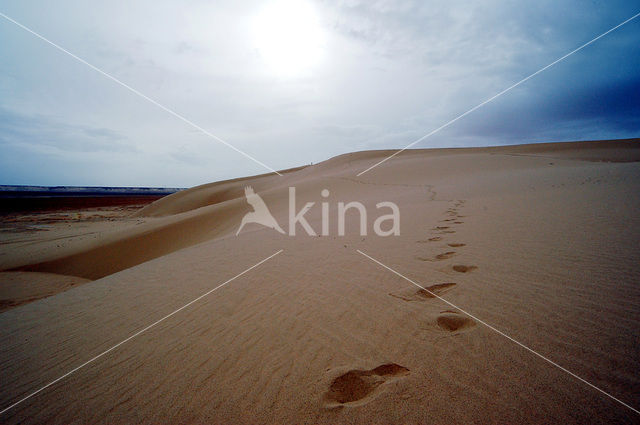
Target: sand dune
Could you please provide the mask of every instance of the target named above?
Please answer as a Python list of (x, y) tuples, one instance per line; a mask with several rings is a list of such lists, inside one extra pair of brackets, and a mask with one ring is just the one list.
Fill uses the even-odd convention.
[(0, 286), (2, 287), (0, 303), (0, 312), (50, 296), (88, 282), (88, 280), (73, 276), (58, 275), (50, 273), (24, 272), (0, 272)]
[[(637, 423), (639, 415), (483, 325), (488, 323), (636, 409), (640, 408), (640, 213), (640, 144), (639, 140), (545, 144), (475, 149), (408, 150), (361, 176), (356, 175), (393, 151), (355, 152), (278, 175), (264, 175), (209, 184), (172, 194), (117, 222), (88, 224), (80, 229), (20, 236), (4, 233), (0, 250), (0, 270), (20, 276), (72, 276), (67, 284), (36, 285), (24, 296), (3, 285), (3, 300), (39, 298), (0, 313), (0, 410), (23, 398), (281, 249), (281, 253), (1, 415), (4, 423)], [(251, 210), (244, 197), (244, 186), (253, 186), (283, 229), (288, 230), (289, 187), (295, 187), (297, 210), (307, 202), (316, 202), (306, 216), (313, 229), (320, 233), (323, 201), (328, 203), (329, 235), (309, 237), (299, 225), (294, 237), (251, 223), (236, 237), (242, 216)], [(381, 201), (394, 201), (401, 210), (401, 236), (376, 237), (371, 228)], [(367, 207), (367, 236), (360, 235), (357, 213), (347, 213), (345, 236), (338, 236), (337, 202), (359, 201)], [(358, 253), (358, 249), (424, 286), (426, 292)], [(480, 322), (443, 302), (438, 296), (473, 314)]]
[[(167, 196), (136, 212), (133, 217), (164, 217), (165, 219), (145, 223), (137, 228), (110, 235), (92, 243), (77, 244), (62, 250), (48, 251), (40, 258), (27, 257), (19, 253), (0, 263), (0, 268), (58, 273), (92, 279), (97, 279), (152, 259), (230, 232), (237, 223), (237, 218), (249, 210), (244, 200), (243, 188), (250, 184), (273, 204), (286, 207), (286, 192), (282, 189), (292, 185), (298, 187), (298, 193), (307, 188), (311, 190), (331, 178), (349, 179), (350, 171), (366, 166), (368, 162), (385, 158), (394, 151), (366, 151), (339, 156), (312, 167), (301, 167), (284, 172), (285, 178), (272, 174), (236, 179), (199, 186)], [(634, 142), (616, 141), (612, 142), (583, 142), (528, 145), (475, 149), (448, 149), (414, 150), (402, 153), (400, 157), (413, 161), (437, 158), (444, 155), (464, 155), (471, 152), (475, 155), (527, 155), (560, 159), (587, 159), (595, 161), (640, 161), (640, 151)], [(449, 226), (436, 226), (443, 233), (453, 233)], [(438, 177), (427, 171), (429, 178)], [(439, 257), (450, 255), (442, 252)]]

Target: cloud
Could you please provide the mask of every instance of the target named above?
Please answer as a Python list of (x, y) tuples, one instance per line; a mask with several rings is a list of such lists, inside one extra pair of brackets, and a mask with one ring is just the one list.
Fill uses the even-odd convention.
[(640, 130), (640, 104), (632, 94), (640, 92), (640, 78), (636, 77), (608, 80), (600, 79), (586, 83), (587, 79), (583, 75), (581, 79), (554, 80), (547, 85), (539, 84), (535, 90), (528, 90), (513, 99), (507, 99), (490, 106), (467, 119), (462, 120), (445, 134), (451, 138), (468, 141), (475, 138), (475, 144), (497, 144), (573, 140), (627, 138), (638, 137)]
[[(142, 0), (134, 3), (121, 0), (98, 4), (61, 0), (53, 9), (43, 0), (28, 2), (7, 0), (2, 11), (273, 168), (287, 168), (355, 150), (401, 148), (636, 13), (634, 4), (621, 0), (586, 2), (575, 0), (542, 0), (532, 3), (497, 0), (455, 2), (380, 0), (338, 0), (314, 1), (325, 40), (323, 60), (311, 72), (285, 77), (273, 74), (256, 50), (253, 20), (270, 0), (208, 2), (199, 0), (180, 2)], [(17, 162), (28, 152), (40, 154), (37, 185), (55, 180), (63, 168), (69, 180), (102, 184), (187, 186), (266, 171), (231, 149), (197, 132), (183, 122), (11, 24), (0, 23), (3, 55), (0, 69), (0, 156)], [(640, 62), (640, 19), (612, 33), (414, 147), (443, 147), (638, 136), (639, 131), (637, 94)], [(117, 175), (102, 170), (120, 163), (128, 170)], [(15, 181), (6, 169), (0, 179)]]
[(126, 137), (112, 130), (105, 128), (95, 128), (82, 125), (67, 124), (49, 116), (24, 114), (4, 108), (0, 108), (0, 145), (8, 146), (8, 145), (33, 151), (39, 151), (59, 154), (109, 152), (131, 153), (137, 150), (128, 142)]

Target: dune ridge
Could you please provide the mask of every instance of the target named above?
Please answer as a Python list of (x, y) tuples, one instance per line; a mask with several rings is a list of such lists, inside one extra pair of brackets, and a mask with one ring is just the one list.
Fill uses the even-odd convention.
[[(286, 193), (281, 189), (290, 186), (313, 187), (312, 182), (329, 178), (345, 178), (346, 170), (357, 170), (357, 166), (364, 167), (368, 161), (378, 160), (392, 154), (394, 150), (381, 150), (343, 154), (313, 166), (305, 166), (282, 171), (284, 178), (271, 173), (213, 183), (174, 193), (154, 202), (135, 213), (134, 217), (164, 218), (121, 233), (116, 232), (98, 243), (80, 245), (47, 256), (54, 258), (30, 259), (26, 265), (21, 257), (9, 264), (0, 263), (0, 270), (48, 272), (91, 279), (97, 279), (149, 260), (204, 241), (231, 233), (238, 216), (242, 216), (248, 209), (244, 202), (244, 187), (250, 185), (272, 203), (279, 204), (277, 210), (282, 211), (286, 205)], [(486, 154), (519, 154), (542, 155), (548, 158), (596, 161), (640, 161), (640, 139), (629, 140), (549, 143), (480, 148), (420, 149), (405, 151), (396, 158), (397, 164), (392, 169), (402, 164), (402, 158), (417, 160), (445, 155)], [(438, 229), (449, 234), (448, 226), (438, 225)], [(456, 271), (467, 272), (466, 266), (460, 265)], [(277, 191), (279, 196), (271, 198), (267, 195)]]

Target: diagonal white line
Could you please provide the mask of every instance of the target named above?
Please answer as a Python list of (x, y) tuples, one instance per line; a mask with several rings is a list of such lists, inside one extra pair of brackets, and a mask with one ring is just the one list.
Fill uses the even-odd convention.
[(241, 276), (284, 251), (281, 248), (280, 250), (250, 267), (221, 284), (201, 295), (195, 299), (160, 319), (137, 332), (115, 345), (80, 365), (70, 371), (16, 402), (0, 411), (0, 415), (28, 399), (72, 374), (78, 370), (91, 363), (110, 352), (153, 327), (184, 309)]
[(634, 19), (640, 16), (640, 12), (617, 25), (563, 56), (505, 89), (490, 98), (479, 104), (453, 119), (409, 144), (405, 147), (397, 151), (363, 171), (356, 175), (360, 176), (402, 152), (445, 128), (479, 108), (492, 101), (509, 91), (563, 60), (591, 44)]
[(490, 329), (513, 342), (533, 354), (584, 383), (603, 394), (638, 414), (640, 414), (640, 411), (632, 407), (624, 402), (565, 368), (506, 334), (497, 329), (491, 325), (443, 298), (432, 292), (405, 276), (363, 252), (357, 249), (357, 252), (398, 276), (404, 279), (438, 299), (475, 320)]
[(194, 128), (209, 137), (223, 144), (265, 168), (281, 176), (282, 174), (250, 155), (232, 145), (221, 138), (213, 134), (171, 109), (163, 105), (104, 71), (86, 61), (65, 49), (59, 45), (41, 35), (6, 15), (0, 12), (0, 16), (28, 32), (61, 51), (87, 66), (118, 84), (123, 87), (153, 104)]

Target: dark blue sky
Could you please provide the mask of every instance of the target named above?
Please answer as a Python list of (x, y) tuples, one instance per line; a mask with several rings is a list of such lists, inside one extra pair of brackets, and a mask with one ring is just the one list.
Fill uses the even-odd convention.
[[(100, 6), (81, 1), (3, 1), (0, 11), (29, 27), (274, 168), (279, 169), (319, 161), (344, 152), (404, 146), (640, 11), (640, 1), (480, 1), (476, 2), (382, 1), (307, 1), (279, 0), (236, 2), (174, 1), (106, 2)], [(68, 185), (187, 186), (266, 171), (262, 167), (204, 135), (0, 17), (0, 184)], [(414, 147), (480, 146), (551, 141), (640, 137), (640, 20), (636, 19)]]

